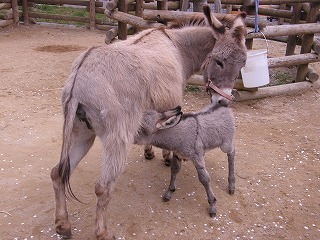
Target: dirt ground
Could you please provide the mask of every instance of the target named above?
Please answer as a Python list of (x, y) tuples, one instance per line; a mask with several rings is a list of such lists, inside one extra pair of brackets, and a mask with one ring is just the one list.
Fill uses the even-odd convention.
[[(149, 161), (144, 159), (141, 146), (134, 146), (130, 155), (126, 169), (117, 182), (115, 191), (109, 209), (109, 220), (108, 225), (118, 239), (295, 239), (320, 239), (320, 124), (319, 120), (320, 98), (319, 90), (311, 90), (305, 93), (241, 102), (236, 102), (232, 104), (236, 120), (236, 193), (231, 197), (227, 191), (227, 165), (226, 156), (218, 148), (206, 154), (207, 167), (211, 175), (213, 188), (216, 195), (218, 212), (216, 218), (211, 219), (207, 212), (208, 206), (204, 189), (197, 179), (196, 172), (191, 162), (183, 162), (182, 170), (177, 182), (178, 188), (170, 202), (162, 203), (161, 196), (166, 188), (170, 177), (169, 168), (163, 164), (160, 150), (156, 148), (156, 159)], [(4, 240), (15, 239), (59, 239), (54, 230), (54, 198), (49, 172), (58, 161), (61, 147), (62, 121), (60, 98), (61, 88), (69, 73), (73, 60), (89, 46), (104, 45), (104, 33), (77, 28), (33, 25), (0, 30), (0, 103), (0, 238)], [(76, 195), (85, 203), (72, 202), (68, 204), (74, 239), (94, 239), (95, 203), (94, 187), (100, 168), (100, 145), (98, 140), (72, 176), (72, 186)], [(202, 89), (199, 91), (186, 91), (184, 111), (195, 111), (208, 103), (208, 97)], [(270, 55), (284, 54), (284, 44), (272, 43)], [(314, 68), (320, 73), (320, 64), (313, 64)]]

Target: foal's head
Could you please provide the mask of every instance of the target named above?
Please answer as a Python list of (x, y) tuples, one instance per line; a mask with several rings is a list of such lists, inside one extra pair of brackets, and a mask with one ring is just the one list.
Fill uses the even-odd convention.
[(226, 106), (229, 105), (232, 100), (231, 92), (234, 86), (236, 80), (240, 72), (240, 70), (245, 64), (247, 56), (247, 49), (245, 45), (245, 40), (246, 30), (244, 22), (246, 16), (245, 12), (240, 14), (232, 21), (226, 18), (221, 21), (218, 20), (212, 15), (209, 7), (205, 6), (203, 10), (208, 23), (212, 28), (213, 34), (216, 39), (216, 42), (212, 52), (207, 57), (202, 66), (203, 76), (207, 86), (207, 89), (211, 96), (211, 102)]

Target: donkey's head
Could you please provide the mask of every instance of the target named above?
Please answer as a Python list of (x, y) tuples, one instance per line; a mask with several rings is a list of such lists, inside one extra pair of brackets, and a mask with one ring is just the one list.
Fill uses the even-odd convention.
[(231, 92), (242, 67), (245, 65), (247, 56), (247, 49), (245, 45), (245, 40), (246, 30), (244, 22), (246, 16), (245, 12), (240, 14), (232, 20), (227, 17), (223, 18), (221, 22), (211, 14), (210, 8), (208, 6), (204, 6), (203, 10), (208, 24), (212, 27), (212, 31), (216, 41), (215, 45), (211, 53), (207, 57), (202, 66), (203, 75), (208, 91), (211, 96), (212, 103), (214, 103), (226, 106), (230, 104), (233, 98)]

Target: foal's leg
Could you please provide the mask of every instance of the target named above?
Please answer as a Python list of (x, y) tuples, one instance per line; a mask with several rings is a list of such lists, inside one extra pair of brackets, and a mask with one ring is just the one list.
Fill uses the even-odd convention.
[(229, 194), (232, 195), (234, 194), (235, 190), (235, 183), (234, 168), (234, 164), (235, 152), (234, 148), (231, 152), (227, 153), (228, 159), (228, 176), (229, 190)]
[[(51, 177), (53, 185), (55, 196), (56, 207), (55, 216), (55, 224), (57, 233), (67, 238), (71, 238), (71, 225), (68, 219), (68, 211), (67, 213), (65, 186), (62, 182), (58, 172), (58, 163), (51, 171)], [(93, 132), (86, 127), (84, 123), (81, 123), (77, 120), (75, 120), (71, 138), (73, 141), (69, 152), (70, 166), (70, 175), (81, 160), (86, 154), (94, 143), (95, 136)]]
[(172, 155), (171, 153), (173, 152), (163, 149), (162, 151), (162, 155), (164, 159), (164, 162), (166, 166), (171, 166), (171, 162), (172, 158), (171, 155)]
[(172, 193), (175, 191), (176, 187), (176, 177), (179, 172), (181, 168), (181, 160), (177, 155), (173, 154), (173, 157), (171, 163), (171, 177), (169, 187), (168, 189), (163, 196), (163, 201), (169, 201), (171, 198)]
[(145, 158), (149, 160), (153, 159), (155, 155), (154, 156), (154, 151), (151, 145), (145, 145), (144, 148), (144, 154)]
[(210, 205), (209, 209), (209, 213), (210, 217), (215, 217), (216, 213), (216, 199), (212, 190), (210, 183), (211, 181), (210, 176), (205, 167), (204, 160), (203, 156), (199, 161), (194, 161), (194, 164), (196, 168), (198, 175), (198, 177), (200, 181), (204, 187), (206, 191), (208, 199), (209, 205)]

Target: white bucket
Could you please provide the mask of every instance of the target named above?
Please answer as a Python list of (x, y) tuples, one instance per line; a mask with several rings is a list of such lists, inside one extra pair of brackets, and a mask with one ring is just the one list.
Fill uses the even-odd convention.
[(241, 73), (243, 81), (244, 87), (249, 88), (253, 88), (265, 85), (269, 83), (270, 82), (267, 55), (268, 50), (266, 49), (261, 49), (259, 50), (249, 50), (247, 53), (247, 58), (246, 65), (241, 69)]

